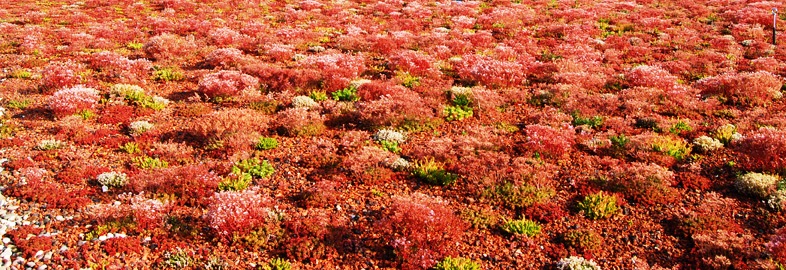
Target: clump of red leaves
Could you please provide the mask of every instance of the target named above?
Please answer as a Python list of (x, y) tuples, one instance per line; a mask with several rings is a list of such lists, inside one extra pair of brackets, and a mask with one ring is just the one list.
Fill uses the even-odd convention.
[(385, 243), (392, 246), (401, 263), (401, 267), (407, 269), (427, 269), (435, 265), (437, 261), (446, 256), (455, 255), (455, 250), (451, 249), (454, 243), (460, 240), (464, 231), (469, 226), (455, 214), (453, 210), (449, 208), (445, 202), (439, 199), (416, 193), (410, 196), (395, 197), (386, 212), (385, 218), (377, 222), (377, 228), (383, 236)]

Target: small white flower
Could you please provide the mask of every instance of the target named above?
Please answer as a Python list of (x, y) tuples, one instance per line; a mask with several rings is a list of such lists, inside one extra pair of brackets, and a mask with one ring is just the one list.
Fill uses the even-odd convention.
[(163, 97), (158, 96), (154, 96), (152, 99), (152, 100), (154, 103), (158, 103), (166, 105), (167, 105), (171, 102), (169, 100)]
[(695, 145), (702, 150), (707, 152), (714, 151), (723, 147), (723, 143), (716, 139), (708, 136), (701, 136), (695, 139), (694, 138), (693, 144)]
[(411, 164), (410, 162), (403, 158), (399, 158), (395, 160), (390, 166), (392, 169), (402, 171), (406, 170), (410, 168)]
[(120, 187), (125, 186), (128, 182), (128, 178), (126, 174), (117, 172), (107, 172), (101, 174), (97, 176), (97, 180), (102, 186), (102, 191), (106, 187)]
[(566, 258), (561, 259), (557, 264), (557, 268), (561, 270), (600, 270), (601, 268), (594, 261), (585, 259), (584, 257), (571, 256)]
[(292, 102), (292, 106), (296, 108), (313, 108), (319, 105), (318, 103), (311, 98), (307, 96), (297, 96), (293, 98)]
[(406, 140), (406, 136), (402, 133), (397, 131), (385, 129), (378, 130), (371, 138), (378, 142), (385, 141), (386, 141), (398, 143), (400, 144), (405, 142)]
[(63, 142), (53, 139), (46, 139), (48, 140), (44, 140), (40, 141), (36, 147), (39, 150), (49, 150), (58, 149), (62, 147), (63, 146)]
[(147, 121), (136, 121), (131, 123), (130, 122), (129, 129), (132, 135), (136, 135), (141, 134), (153, 128), (153, 124), (152, 124)]

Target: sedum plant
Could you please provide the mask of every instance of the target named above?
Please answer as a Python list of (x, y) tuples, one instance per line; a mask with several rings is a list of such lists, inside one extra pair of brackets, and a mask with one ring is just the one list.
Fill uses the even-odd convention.
[(133, 135), (138, 135), (144, 133), (153, 128), (153, 124), (152, 124), (147, 121), (142, 120), (140, 121), (135, 121), (130, 123), (129, 126), (129, 130), (132, 136)]
[(519, 220), (514, 220), (508, 221), (501, 225), (501, 229), (507, 233), (515, 235), (525, 235), (529, 237), (535, 236), (541, 233), (541, 226), (536, 222), (531, 220), (525, 219), (521, 219)]
[(584, 257), (571, 256), (566, 258), (561, 259), (557, 264), (557, 269), (562, 270), (601, 270), (601, 267), (597, 265), (594, 261), (585, 259)]
[(417, 178), (421, 180), (430, 184), (436, 185), (440, 185), (444, 186), (453, 184), (458, 179), (458, 175), (445, 171), (443, 164), (437, 162), (432, 158), (417, 162), (411, 166), (413, 167), (412, 174)]
[(714, 138), (707, 136), (701, 136), (694, 139), (693, 143), (696, 147), (705, 152), (709, 152), (717, 150), (723, 148), (724, 144), (720, 141)]
[(780, 179), (779, 176), (760, 173), (751, 172), (738, 176), (736, 180), (735, 185), (740, 192), (760, 198), (767, 198), (775, 189), (777, 184)]
[(37, 144), (36, 149), (45, 151), (57, 149), (61, 148), (65, 145), (64, 144), (63, 142), (55, 139), (44, 139), (46, 140), (42, 140)]
[(279, 144), (277, 140), (275, 138), (269, 137), (260, 137), (255, 146), (256, 149), (261, 150), (269, 150), (277, 148), (278, 144)]
[(588, 195), (582, 201), (578, 203), (578, 209), (588, 218), (596, 220), (609, 217), (617, 213), (619, 210), (616, 203), (616, 198), (613, 196), (604, 194), (601, 190), (600, 192)]
[(434, 265), (434, 270), (480, 270), (480, 264), (470, 259), (459, 257), (454, 258), (450, 257), (446, 257), (435, 266)]
[(125, 186), (128, 182), (128, 178), (126, 174), (118, 172), (104, 172), (106, 173), (99, 174), (96, 178), (97, 182), (103, 186), (110, 187), (121, 187)]

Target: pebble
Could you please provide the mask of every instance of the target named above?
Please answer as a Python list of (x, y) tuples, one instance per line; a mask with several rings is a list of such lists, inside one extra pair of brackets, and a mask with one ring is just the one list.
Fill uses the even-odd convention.
[(53, 253), (54, 252), (50, 251), (46, 253), (45, 254), (43, 257), (43, 261), (49, 261), (51, 260), (53, 256)]
[(31, 261), (32, 262), (28, 262), (26, 265), (29, 267), (33, 267), (37, 264), (36, 263)]
[(4, 237), (2, 240), (3, 244), (6, 245), (9, 243), (10, 243), (11, 239), (7, 237)]
[(5, 261), (10, 261), (11, 255), (12, 255), (12, 251), (10, 246), (9, 246), (5, 248), (1, 254), (0, 252), (0, 258), (1, 258)]
[(43, 270), (47, 269), (47, 265), (42, 265), (38, 267), (37, 270)]
[(43, 259), (44, 251), (40, 250), (35, 253), (34, 258), (37, 260), (41, 260)]
[(55, 220), (60, 221), (64, 221), (65, 219), (63, 216), (59, 215), (55, 217)]

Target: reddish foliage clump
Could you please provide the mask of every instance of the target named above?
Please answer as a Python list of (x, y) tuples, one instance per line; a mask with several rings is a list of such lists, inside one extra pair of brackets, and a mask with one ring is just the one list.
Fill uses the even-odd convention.
[(259, 84), (259, 80), (249, 75), (236, 71), (223, 70), (218, 72), (205, 75), (199, 83), (197, 91), (198, 92), (205, 95), (210, 98), (214, 98), (218, 97), (223, 98), (238, 96), (247, 91), (253, 91)]
[(723, 97), (729, 103), (753, 106), (770, 104), (773, 99), (779, 98), (783, 95), (780, 91), (782, 84), (780, 79), (771, 73), (764, 71), (757, 71), (759, 72), (728, 73), (713, 77), (705, 78), (696, 82), (695, 87), (702, 90), (702, 94), (707, 95), (717, 95)]
[(542, 222), (547, 223), (560, 219), (568, 215), (568, 214), (563, 208), (558, 205), (554, 203), (538, 203), (533, 205), (525, 210), (524, 215), (529, 218)]
[(217, 235), (218, 239), (224, 242), (228, 242), (235, 237), (242, 237), (266, 223), (271, 217), (270, 213), (273, 202), (268, 198), (257, 193), (253, 190), (246, 190), (244, 191), (227, 191), (216, 193), (210, 198), (210, 203), (205, 217), (210, 228), (214, 230)]
[(558, 129), (548, 126), (536, 124), (534, 125), (528, 125), (524, 130), (527, 136), (527, 140), (526, 145), (529, 151), (533, 153), (537, 153), (554, 157), (562, 157), (569, 152), (574, 142), (575, 135), (572, 128), (562, 129)]
[(734, 148), (738, 152), (740, 152), (743, 156), (740, 164), (745, 168), (749, 170), (755, 170), (776, 171), (786, 169), (786, 156), (783, 155), (786, 153), (786, 131), (770, 128), (762, 128), (757, 131), (743, 138)]
[(786, 228), (780, 228), (775, 234), (772, 238), (766, 245), (768, 252), (770, 253), (774, 260), (781, 264), (786, 264)]
[(310, 212), (308, 216), (293, 218), (284, 223), (284, 227), (287, 232), (285, 241), (283, 242), (286, 249), (287, 256), (293, 260), (314, 262), (328, 258), (334, 258), (339, 255), (337, 249), (346, 238), (347, 231), (344, 224), (346, 221), (323, 212)]
[(454, 255), (455, 251), (449, 248), (457, 241), (459, 241), (468, 225), (458, 217), (454, 213), (443, 201), (423, 194), (416, 194), (406, 197), (395, 197), (386, 212), (385, 218), (379, 221), (377, 228), (383, 236), (384, 241), (392, 246), (401, 262), (404, 269), (427, 269), (435, 265), (442, 257)]
[(119, 253), (124, 254), (129, 254), (133, 253), (138, 254), (142, 253), (143, 249), (140, 240), (134, 237), (114, 237), (110, 238), (103, 242), (102, 246), (104, 251), (110, 256), (114, 256)]
[(212, 172), (204, 165), (187, 165), (189, 166), (167, 168), (155, 170), (137, 174), (129, 179), (129, 185), (134, 191), (139, 192), (144, 191), (154, 193), (170, 194), (176, 196), (178, 204), (193, 205), (204, 205), (217, 188), (222, 178)]
[(63, 89), (56, 92), (48, 99), (48, 106), (56, 116), (60, 117), (69, 115), (84, 110), (93, 109), (100, 98), (98, 91), (94, 89), (81, 86), (75, 86), (77, 87)]
[(76, 85), (81, 81), (78, 73), (82, 68), (82, 66), (72, 61), (66, 62), (57, 62), (49, 64), (42, 73), (42, 86), (45, 90), (50, 91), (66, 87), (71, 87)]
[(40, 203), (45, 203), (52, 207), (68, 209), (81, 209), (92, 201), (86, 196), (91, 193), (88, 189), (70, 189), (60, 184), (38, 179), (28, 179), (26, 184), (9, 188), (9, 195), (29, 200)]
[[(25, 257), (31, 258), (39, 251), (46, 251), (53, 250), (55, 246), (55, 240), (50, 236), (37, 236), (42, 232), (42, 228), (36, 228), (31, 225), (27, 225), (25, 226), (21, 226), (7, 232), (7, 235), (20, 250), (21, 250)], [(28, 235), (33, 235), (33, 237), (28, 237)]]
[(104, 108), (101, 113), (99, 119), (98, 117), (97, 122), (104, 124), (125, 124), (129, 123), (131, 118), (135, 117), (135, 109), (133, 106), (123, 105), (112, 105)]

